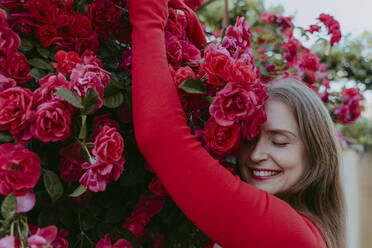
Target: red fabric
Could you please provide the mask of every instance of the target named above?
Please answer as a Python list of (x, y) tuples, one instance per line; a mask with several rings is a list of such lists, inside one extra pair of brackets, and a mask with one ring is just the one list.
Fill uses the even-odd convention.
[[(173, 81), (169, 72), (165, 48), (164, 31), (167, 15), (167, 0), (130, 0), (129, 5), (129, 13), (133, 28), (132, 38), (133, 42), (133, 116), (136, 138), (139, 148), (175, 202), (188, 217), (197, 226), (208, 236), (224, 248), (250, 247), (255, 248), (261, 247), (312, 248), (326, 247), (325, 242), (320, 232), (310, 220), (296, 212), (289, 204), (240, 180), (239, 177), (233, 175), (209, 155), (191, 133)], [(193, 40), (197, 42), (203, 40), (195, 34), (202, 35), (201, 31), (194, 31)]]

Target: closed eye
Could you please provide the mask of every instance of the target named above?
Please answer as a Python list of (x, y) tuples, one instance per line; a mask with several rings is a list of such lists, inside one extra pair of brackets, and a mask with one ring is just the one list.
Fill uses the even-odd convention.
[(290, 143), (286, 143), (274, 142), (275, 141), (272, 142), (275, 146), (284, 147)]

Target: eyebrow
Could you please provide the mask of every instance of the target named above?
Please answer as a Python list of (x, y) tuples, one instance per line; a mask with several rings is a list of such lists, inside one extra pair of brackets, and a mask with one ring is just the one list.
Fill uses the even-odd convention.
[(272, 133), (277, 133), (281, 134), (285, 133), (283, 134), (287, 133), (295, 137), (297, 137), (297, 135), (292, 132), (288, 130), (280, 129), (269, 129), (271, 130), (267, 130)]

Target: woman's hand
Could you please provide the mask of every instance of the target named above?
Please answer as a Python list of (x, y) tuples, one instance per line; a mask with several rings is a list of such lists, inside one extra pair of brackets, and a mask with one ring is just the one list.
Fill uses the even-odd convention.
[(151, 28), (153, 25), (160, 24), (163, 30), (166, 24), (168, 16), (168, 0), (129, 0), (128, 3), (129, 16), (131, 23), (134, 28), (139, 27), (144, 27)]

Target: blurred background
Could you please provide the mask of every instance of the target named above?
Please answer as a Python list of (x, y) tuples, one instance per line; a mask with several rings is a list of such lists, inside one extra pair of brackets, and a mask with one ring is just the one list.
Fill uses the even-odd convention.
[[(372, 9), (372, 0), (314, 0), (310, 1), (288, 0), (205, 0), (203, 6), (197, 12), (198, 16), (206, 26), (206, 30), (211, 33), (228, 25), (235, 23), (236, 16), (245, 16), (247, 20), (257, 20), (262, 12), (271, 12), (291, 17), (295, 26), (304, 28), (295, 30), (295, 37), (321, 58), (321, 62), (326, 64), (329, 71), (328, 78), (332, 83), (330, 88), (339, 89), (346, 87), (358, 87), (363, 96), (361, 117), (351, 125), (336, 125), (342, 132), (344, 136), (343, 163), (342, 174), (347, 203), (347, 248), (372, 248), (372, 182), (371, 178), (372, 174), (372, 17), (370, 13)], [(301, 32), (312, 24), (316, 23), (316, 18), (322, 13), (331, 14), (340, 24), (343, 37), (340, 43), (331, 48), (314, 37), (304, 37)]]

